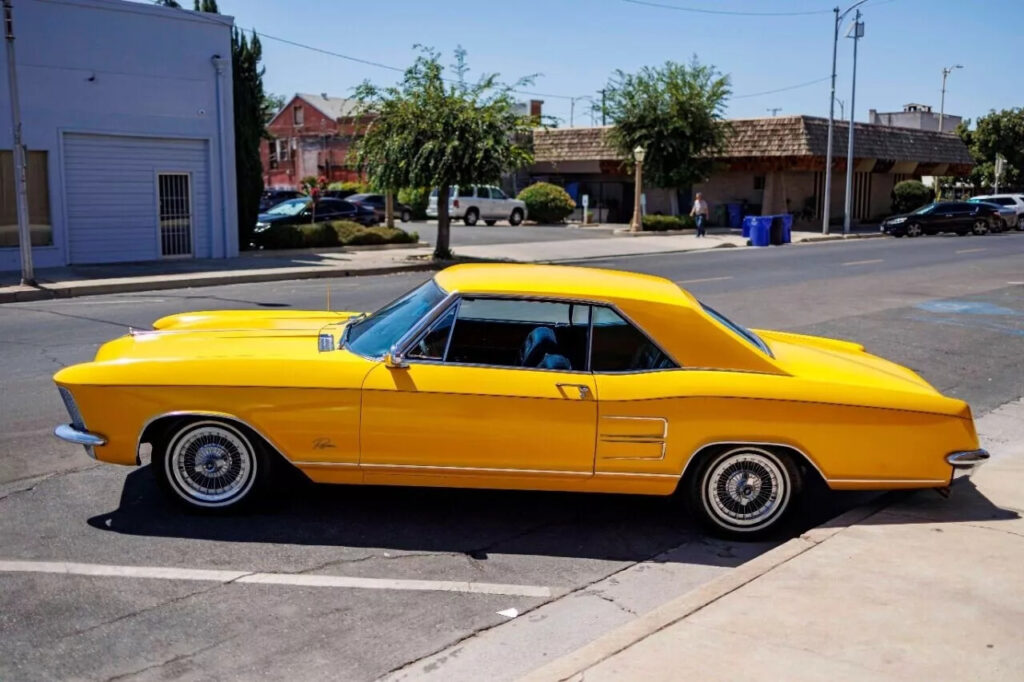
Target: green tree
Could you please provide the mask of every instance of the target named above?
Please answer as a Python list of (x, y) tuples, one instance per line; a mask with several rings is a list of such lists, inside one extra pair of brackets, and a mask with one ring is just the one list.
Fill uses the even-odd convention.
[(916, 180), (905, 180), (896, 184), (891, 192), (891, 208), (894, 213), (906, 213), (912, 211), (933, 201), (934, 195), (933, 190)]
[(356, 144), (356, 162), (360, 170), (366, 172), (371, 186), (392, 191), (407, 187), (438, 187), (438, 232), (434, 258), (450, 258), (450, 220), (447, 212), (451, 185), (497, 182), (503, 172), (531, 163), (532, 155), (516, 140), (530, 129), (531, 121), (515, 112), (512, 90), (530, 81), (525, 78), (510, 86), (500, 83), (496, 74), (486, 74), (473, 83), (468, 82), (465, 51), (459, 48), (455, 52), (454, 79), (446, 78), (438, 52), (421, 47), (421, 54), (407, 70), (398, 85), (384, 88), (365, 82), (356, 89), (356, 96), (361, 102), (361, 114), (372, 118), (366, 132)]
[(194, 0), (194, 5), (193, 10), (197, 12), (203, 12), (219, 14), (219, 11), (216, 0)]
[(617, 70), (606, 87), (606, 109), (613, 126), (609, 137), (622, 156), (632, 165), (633, 151), (638, 145), (647, 150), (643, 166), (645, 179), (655, 186), (664, 188), (687, 187), (707, 177), (712, 168), (712, 155), (722, 149), (727, 140), (729, 129), (723, 118), (726, 99), (731, 92), (729, 78), (719, 73), (714, 67), (701, 64), (695, 56), (688, 65), (669, 61), (660, 67), (645, 67), (633, 75)]
[(971, 130), (969, 120), (963, 122), (957, 127), (957, 132), (968, 148), (976, 164), (965, 180), (973, 185), (976, 191), (988, 191), (993, 187), (995, 159), (998, 153), (1006, 158), (1005, 168), (1000, 183), (1000, 189), (1024, 188), (1024, 108), (1013, 108), (997, 112), (993, 110), (989, 114), (978, 119), (975, 129)]
[(285, 96), (272, 93), (265, 93), (262, 102), (261, 108), (264, 125), (267, 125), (273, 118), (283, 107), (285, 103)]
[(181, 5), (175, 0), (154, 0), (154, 4), (166, 7), (177, 9), (182, 9)]

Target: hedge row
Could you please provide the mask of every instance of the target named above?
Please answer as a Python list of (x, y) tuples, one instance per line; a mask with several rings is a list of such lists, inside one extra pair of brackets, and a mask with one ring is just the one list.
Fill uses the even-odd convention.
[(642, 225), (644, 231), (664, 231), (673, 230), (696, 229), (696, 224), (694, 218), (688, 215), (681, 216), (661, 215), (644, 215)]
[(401, 229), (382, 226), (366, 227), (350, 221), (332, 221), (307, 225), (275, 225), (264, 232), (256, 234), (257, 246), (267, 249), (280, 249), (343, 246), (418, 243), (419, 237), (417, 232), (408, 233)]

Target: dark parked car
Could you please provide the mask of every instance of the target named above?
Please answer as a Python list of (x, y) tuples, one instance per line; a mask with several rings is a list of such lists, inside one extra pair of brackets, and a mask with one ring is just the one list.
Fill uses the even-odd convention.
[(320, 199), (316, 205), (315, 217), (310, 199), (305, 197), (284, 201), (263, 214), (259, 214), (255, 231), (258, 233), (273, 225), (285, 224), (290, 225), (311, 224), (314, 219), (318, 222), (328, 220), (349, 220), (367, 226), (379, 223), (373, 210), (344, 200), (329, 198)]
[[(349, 201), (371, 208), (376, 212), (380, 221), (385, 220), (385, 195), (381, 194), (363, 193), (359, 194), (353, 194), (348, 197)], [(400, 203), (396, 200), (393, 204), (394, 215), (400, 218), (402, 222), (409, 222), (412, 218), (412, 213), (410, 207)]]
[(276, 190), (267, 190), (262, 193), (259, 204), (259, 211), (262, 213), (283, 202), (303, 196), (299, 191), (287, 189), (280, 189)]
[(921, 207), (910, 213), (892, 216), (882, 222), (880, 230), (896, 237), (913, 237), (948, 232), (965, 235), (971, 232), (980, 235), (992, 230), (997, 231), (1001, 229), (1002, 223), (999, 212), (1000, 207), (980, 202), (949, 201), (929, 204)]

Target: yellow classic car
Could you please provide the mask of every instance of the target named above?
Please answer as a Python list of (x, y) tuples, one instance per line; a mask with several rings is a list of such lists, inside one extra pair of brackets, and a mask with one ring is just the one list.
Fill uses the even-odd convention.
[(875, 356), (853, 342), (741, 327), (665, 278), (624, 272), (559, 266), (483, 264), (453, 266), (375, 313), (279, 311), (213, 311), (174, 315), (101, 346), (94, 361), (62, 369), (54, 378), (72, 421), (55, 429), (58, 437), (84, 446), (91, 457), (107, 462), (137, 466), (143, 444), (151, 445), (152, 469), (172, 498), (194, 508), (223, 511), (249, 502), (273, 484), (275, 467), (294, 466), (315, 482), (607, 492), (679, 496), (710, 529), (731, 536), (752, 537), (778, 527), (809, 477), (818, 477), (833, 489), (944, 488), (985, 461), (967, 403), (942, 395), (911, 370)]

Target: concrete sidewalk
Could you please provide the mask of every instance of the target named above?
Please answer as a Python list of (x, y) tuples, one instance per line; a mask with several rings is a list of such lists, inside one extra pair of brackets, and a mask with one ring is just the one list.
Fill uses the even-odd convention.
[[(374, 249), (333, 249), (247, 253), (235, 258), (156, 261), (152, 262), (78, 266), (37, 270), (37, 287), (20, 287), (18, 272), (0, 272), (0, 303), (91, 295), (244, 283), (379, 274), (436, 269), (452, 263), (431, 261), (433, 246), (421, 244)], [(695, 251), (723, 247), (746, 246), (746, 239), (729, 230), (716, 230), (701, 239), (692, 234), (648, 234), (597, 239), (573, 239), (478, 245), (452, 245), (457, 259), (556, 263), (634, 255)], [(823, 236), (812, 233), (793, 233), (794, 243), (820, 240)]]
[(526, 680), (732, 680), (749, 675), (765, 680), (1024, 680), (1024, 433), (1024, 400), (1017, 400), (981, 418), (977, 425), (982, 441), (994, 456), (971, 480), (957, 485), (948, 501), (929, 490), (898, 496), (892, 504), (852, 511), (765, 554), (526, 676)]

